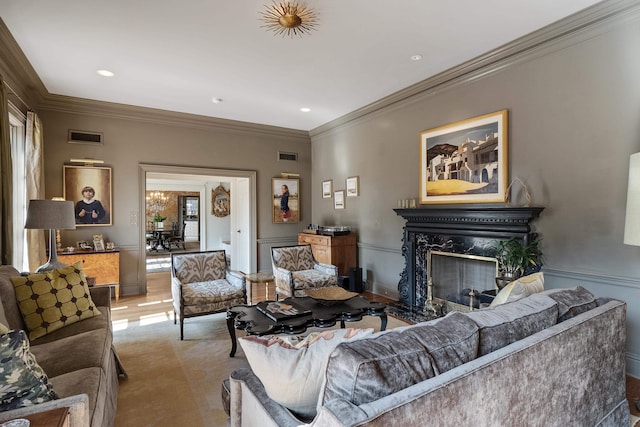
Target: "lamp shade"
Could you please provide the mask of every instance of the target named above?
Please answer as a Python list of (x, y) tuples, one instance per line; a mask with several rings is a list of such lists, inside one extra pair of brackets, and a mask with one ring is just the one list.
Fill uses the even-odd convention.
[(627, 199), (625, 222), (624, 243), (628, 245), (633, 245), (640, 246), (640, 152), (630, 155)]
[(75, 223), (74, 206), (73, 201), (43, 200), (29, 200), (25, 229), (76, 229)]

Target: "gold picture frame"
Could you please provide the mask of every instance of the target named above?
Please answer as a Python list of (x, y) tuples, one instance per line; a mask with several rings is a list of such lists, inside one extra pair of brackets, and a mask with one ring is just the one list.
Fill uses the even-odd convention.
[[(301, 218), (300, 209), (300, 180), (297, 178), (272, 178), (272, 222), (276, 224), (280, 224), (299, 223)], [(286, 190), (288, 188), (288, 195)]]
[(96, 252), (101, 251), (105, 251), (105, 246), (104, 239), (102, 234), (97, 234), (93, 235), (93, 243), (94, 249)]
[(220, 184), (216, 188), (212, 190), (211, 205), (211, 211), (214, 216), (219, 217), (225, 217), (230, 215), (230, 191)]
[(508, 110), (499, 111), (420, 132), (420, 204), (443, 203), (482, 203), (505, 202), (508, 177)]
[[(113, 203), (112, 198), (112, 167), (63, 165), (63, 195), (65, 200), (74, 201), (74, 206), (76, 226), (111, 226), (113, 223), (112, 207)], [(89, 190), (87, 194), (93, 193), (89, 202), (84, 200), (85, 190)]]

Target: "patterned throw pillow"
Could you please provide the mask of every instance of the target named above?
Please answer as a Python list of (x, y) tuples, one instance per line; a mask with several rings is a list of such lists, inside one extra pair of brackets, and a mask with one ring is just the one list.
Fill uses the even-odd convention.
[(81, 261), (73, 265), (42, 273), (36, 273), (25, 276), (11, 277), (20, 310), (29, 332), (29, 339), (33, 340), (73, 323), (101, 314), (91, 299), (86, 277), (81, 266)]
[(30, 350), (29, 342), (23, 330), (14, 330), (0, 336), (0, 385), (0, 412), (50, 401), (58, 398), (48, 380), (47, 376), (39, 365)]
[(348, 328), (314, 333), (299, 341), (285, 336), (250, 336), (242, 337), (238, 340), (253, 371), (263, 384), (270, 398), (298, 414), (310, 418), (314, 417), (329, 355), (339, 343), (357, 340), (368, 337), (373, 333), (373, 329), (354, 329)]

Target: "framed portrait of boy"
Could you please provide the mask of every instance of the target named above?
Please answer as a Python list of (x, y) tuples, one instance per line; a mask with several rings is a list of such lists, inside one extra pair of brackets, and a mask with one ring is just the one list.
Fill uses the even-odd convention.
[(112, 226), (112, 167), (83, 166), (63, 165), (63, 187), (65, 200), (74, 201), (75, 221), (77, 226)]

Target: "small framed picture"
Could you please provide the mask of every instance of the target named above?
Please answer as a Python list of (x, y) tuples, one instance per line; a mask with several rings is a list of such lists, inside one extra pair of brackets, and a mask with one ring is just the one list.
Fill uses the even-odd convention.
[(358, 175), (353, 177), (348, 177), (346, 180), (346, 196), (349, 197), (355, 197), (359, 196), (359, 179)]
[(76, 245), (77, 249), (84, 250), (88, 250), (92, 249), (92, 246), (86, 241), (76, 241)]
[(332, 196), (332, 180), (324, 180), (326, 181), (322, 181), (322, 198), (331, 198)]
[(337, 209), (344, 209), (345, 207), (345, 193), (344, 189), (339, 191), (335, 191), (334, 194), (334, 208)]
[(101, 234), (95, 234), (97, 235), (93, 235), (93, 242), (94, 250), (97, 251), (105, 251), (105, 245), (103, 237)]

